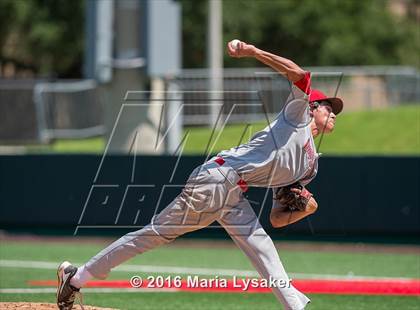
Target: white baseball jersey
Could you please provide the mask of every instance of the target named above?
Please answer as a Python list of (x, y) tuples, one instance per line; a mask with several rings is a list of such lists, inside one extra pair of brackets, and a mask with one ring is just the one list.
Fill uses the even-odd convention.
[(221, 153), (228, 165), (221, 161), (211, 160), (196, 168), (190, 176), (182, 192), (163, 210), (152, 218), (150, 224), (139, 230), (127, 234), (114, 242), (89, 260), (80, 270), (86, 270), (95, 278), (106, 278), (110, 271), (130, 258), (168, 243), (183, 234), (206, 227), (215, 221), (219, 222), (226, 230), (235, 242), (249, 258), (263, 279), (274, 279), (291, 285), (274, 285), (271, 290), (286, 309), (303, 309), (311, 300), (292, 285), (281, 262), (277, 251), (271, 239), (260, 224), (257, 216), (247, 199), (242, 194), (243, 189), (238, 181), (244, 180), (250, 185), (271, 187), (282, 186), (293, 183), (298, 180), (308, 182), (315, 176), (317, 168), (317, 156), (309, 125), (310, 119), (307, 94), (294, 85), (292, 92), (285, 107), (274, 122), (253, 137), (248, 143)]
[(272, 123), (261, 131), (255, 134), (249, 142), (222, 152), (218, 154), (251, 186), (275, 188), (285, 186), (299, 181), (304, 185), (308, 184), (315, 176), (317, 172), (319, 154), (317, 154), (310, 126), (311, 117), (309, 105), (310, 77), (309, 72), (304, 81), (292, 86), (292, 91), (283, 109)]

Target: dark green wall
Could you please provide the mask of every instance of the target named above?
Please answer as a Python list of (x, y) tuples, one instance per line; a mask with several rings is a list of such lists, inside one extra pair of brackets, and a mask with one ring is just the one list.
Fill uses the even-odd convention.
[[(169, 181), (176, 162), (176, 157), (158, 156), (140, 156), (136, 158), (136, 168), (132, 177), (133, 157), (117, 156), (105, 157), (96, 181), (94, 181), (102, 156), (78, 155), (39, 155), (35, 156), (0, 156), (0, 228), (5, 229), (31, 229), (40, 228), (53, 229), (62, 228), (75, 229), (87, 201), (81, 225), (113, 225), (124, 195), (126, 200), (122, 207), (118, 225), (132, 225), (139, 209), (137, 225), (146, 225), (154, 212), (154, 207), (160, 198), (159, 210), (174, 198), (181, 188), (173, 185), (183, 184), (193, 168), (203, 161), (203, 157), (193, 156), (185, 156), (179, 161), (178, 168), (171, 183)], [(419, 194), (420, 157), (324, 157), (320, 162), (319, 175), (308, 187), (314, 194), (319, 204), (319, 211), (311, 217), (282, 230), (276, 230), (279, 235), (300, 234), (322, 236), (382, 235), (413, 236), (420, 233)], [(265, 189), (252, 189), (246, 194), (259, 214), (266, 193)], [(260, 219), (267, 230), (273, 230), (267, 220), (271, 203), (271, 192), (269, 192)], [(78, 230), (96, 234), (104, 233), (107, 229), (97, 227)], [(120, 231), (136, 229), (127, 227)], [(210, 234), (218, 229), (209, 229)], [(147, 187), (143, 185), (155, 185), (155, 187)], [(160, 195), (164, 186), (164, 195)]]

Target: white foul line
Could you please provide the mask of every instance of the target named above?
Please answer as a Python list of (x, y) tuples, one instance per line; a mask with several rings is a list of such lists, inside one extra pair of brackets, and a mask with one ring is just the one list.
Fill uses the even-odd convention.
[[(161, 292), (176, 292), (180, 290), (176, 288), (134, 288), (84, 288), (82, 292), (91, 293), (138, 293)], [(56, 288), (5, 288), (0, 290), (0, 294), (35, 294), (46, 293), (50, 294), (52, 293), (56, 293)]]
[[(116, 267), (113, 271), (126, 272), (136, 272), (153, 273), (184, 274), (191, 275), (220, 276), (256, 277), (259, 276), (257, 272), (253, 270), (227, 269), (209, 268), (180, 267), (170, 266), (140, 265), (131, 265), (127, 264)], [(345, 275), (323, 274), (301, 273), (289, 273), (289, 277), (297, 279), (336, 279), (359, 280), (364, 280), (368, 279), (373, 280), (392, 280), (409, 281), (416, 280), (418, 279), (403, 277), (389, 277), (367, 276), (361, 276), (350, 274)], [(0, 260), (0, 267), (13, 268), (41, 269), (56, 270), (59, 264), (55, 262), (16, 260)], [(78, 266), (82, 264), (74, 264)]]

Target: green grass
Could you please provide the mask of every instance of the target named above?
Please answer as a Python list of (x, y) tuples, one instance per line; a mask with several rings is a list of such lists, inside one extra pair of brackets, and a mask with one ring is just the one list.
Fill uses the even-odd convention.
[[(420, 155), (420, 105), (410, 105), (378, 110), (344, 113), (337, 117), (336, 127), (333, 133), (328, 135), (324, 135), (320, 151), (327, 155), (370, 155), (374, 154), (399, 155)], [(187, 154), (199, 153), (204, 154), (207, 148), (207, 141), (209, 141), (211, 136), (211, 130), (207, 128), (191, 128), (188, 142), (184, 150)], [(244, 124), (227, 126), (214, 146), (213, 153), (221, 150), (230, 148), (238, 144), (243, 133), (246, 128)], [(266, 123), (256, 123), (249, 127), (245, 134), (245, 141), (247, 141), (252, 134), (265, 127)], [(317, 146), (319, 138), (316, 139)]]
[[(326, 155), (420, 155), (420, 104), (394, 107), (386, 109), (366, 111), (344, 113), (337, 118), (336, 128), (333, 134), (324, 136), (320, 151)], [(209, 149), (207, 145), (211, 136), (211, 129), (204, 127), (190, 127), (183, 131), (189, 133), (188, 141), (184, 149), (184, 154), (204, 154), (208, 150), (212, 153), (216, 153), (221, 150), (228, 149), (240, 143), (246, 124), (228, 125), (220, 135), (220, 137), (214, 145), (215, 138), (221, 131), (217, 131)], [(106, 142), (103, 137), (79, 140), (58, 140), (48, 147), (31, 147), (30, 152), (77, 153), (102, 153)], [(265, 127), (266, 123), (253, 123), (246, 131), (242, 142), (246, 142), (254, 133)]]
[[(282, 250), (280, 245), (279, 254), (288, 273), (308, 273), (345, 275), (351, 272), (355, 275), (393, 277), (403, 277), (420, 278), (420, 256), (413, 254), (398, 254), (367, 252), (351, 252)], [(85, 294), (85, 304), (126, 309), (279, 309), (279, 304), (272, 294), (235, 294), (189, 293), (182, 292), (178, 293), (147, 293), (131, 294), (125, 293)], [(248, 260), (237, 247), (199, 247), (177, 246), (176, 241), (171, 245), (162, 247), (138, 256), (128, 262), (129, 264), (216, 268), (228, 268), (253, 270)], [(107, 244), (67, 243), (15, 242), (7, 241), (0, 244), (0, 260), (32, 260), (58, 262), (64, 259), (79, 263), (83, 263)], [(313, 302), (307, 309), (311, 310), (348, 309), (417, 309), (420, 303), (420, 299), (416, 297), (378, 296), (350, 296), (309, 294)], [(0, 267), (0, 288), (18, 288), (29, 287), (27, 280), (42, 280), (55, 279), (55, 271), (50, 269), (25, 269)], [(0, 301), (23, 301), (54, 302), (54, 294), (0, 294)], [(116, 270), (108, 278), (113, 279), (128, 279), (134, 275), (146, 276), (151, 274), (125, 272)], [(155, 276), (164, 274), (154, 272)]]
[[(283, 251), (280, 247), (279, 254), (288, 271), (292, 273), (308, 273), (345, 275), (352, 273), (356, 275), (371, 276), (406, 277), (420, 278), (420, 256), (412, 254), (367, 253), (296, 251)], [(129, 264), (158, 265), (171, 266), (239, 269), (254, 270), (246, 257), (237, 247), (212, 249), (204, 248), (192, 248), (176, 246), (176, 240), (173, 246), (168, 246), (159, 248), (136, 257)], [(35, 260), (59, 262), (64, 257), (71, 261), (82, 263), (98, 252), (106, 245), (90, 244), (77, 244), (77, 252), (75, 245), (65, 245), (57, 243), (38, 244), (18, 242), (20, 243), (7, 243), (1, 245), (0, 259), (23, 260)], [(26, 258), (29, 252), (31, 257)]]
[(27, 147), (27, 151), (32, 154), (55, 153), (75, 153), (98, 154), (102, 154), (105, 148), (106, 141), (104, 137), (93, 137), (95, 138), (80, 139), (76, 139), (56, 140), (49, 145), (44, 146), (42, 145), (32, 145)]
[(338, 115), (336, 129), (334, 133), (324, 137), (321, 148), (321, 152), (328, 154), (384, 154), (389, 155), (393, 154), (416, 155), (420, 155), (420, 105), (390, 108), (383, 110), (358, 112), (340, 115)]
[(106, 140), (102, 137), (98, 137), (94, 138), (75, 140), (58, 140), (52, 144), (52, 149), (54, 152), (61, 153), (102, 153), (105, 148)]

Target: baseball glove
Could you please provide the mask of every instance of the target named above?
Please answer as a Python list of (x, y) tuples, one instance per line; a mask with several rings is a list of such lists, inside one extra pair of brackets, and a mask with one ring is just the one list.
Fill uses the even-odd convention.
[(313, 195), (303, 186), (298, 182), (284, 187), (282, 187), (277, 189), (274, 199), (278, 200), (279, 204), (290, 209), (292, 211), (297, 210), (301, 211), (305, 211), (309, 201)]

